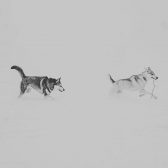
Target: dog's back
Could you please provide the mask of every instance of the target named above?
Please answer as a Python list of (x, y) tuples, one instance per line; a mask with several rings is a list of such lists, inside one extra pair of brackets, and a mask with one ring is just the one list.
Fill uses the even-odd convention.
[(130, 77), (125, 79), (121, 79), (116, 81), (114, 81), (111, 77), (110, 75), (110, 79), (112, 82), (114, 87), (117, 92), (120, 92), (124, 90), (131, 90), (133, 91), (138, 90), (144, 88), (147, 81), (145, 80), (141, 74), (137, 75), (133, 75)]

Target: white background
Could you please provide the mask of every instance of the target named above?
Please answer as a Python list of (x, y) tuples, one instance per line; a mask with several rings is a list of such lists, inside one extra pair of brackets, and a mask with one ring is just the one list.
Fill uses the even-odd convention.
[[(166, 0), (120, 0), (116, 1), (108, 0), (87, 0), (83, 1), (67, 0), (0, 0), (0, 88), (0, 168), (7, 168), (113, 168), (168, 168), (168, 107), (167, 103), (168, 85), (167, 75), (168, 65), (168, 13)], [(156, 83), (155, 93), (158, 97), (157, 101), (147, 96), (139, 99), (138, 93), (126, 93), (116, 96), (111, 94), (112, 85), (108, 78), (108, 72), (116, 79), (124, 78), (142, 72), (146, 66), (150, 66), (160, 78)], [(45, 99), (36, 92), (26, 95), (22, 99), (18, 100), (20, 76), (15, 70), (10, 70), (11, 65), (20, 65), (24, 70), (26, 75), (46, 75), (57, 78), (62, 75), (62, 83), (66, 90), (63, 94), (55, 90), (52, 94), (53, 99)], [(152, 82), (149, 82), (148, 89), (152, 89)]]

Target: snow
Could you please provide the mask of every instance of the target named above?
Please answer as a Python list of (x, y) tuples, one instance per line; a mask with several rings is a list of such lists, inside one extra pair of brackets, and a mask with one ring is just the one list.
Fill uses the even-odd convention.
[[(135, 1), (92, 1), (65, 1), (13, 0), (9, 1), (1, 0), (0, 45), (0, 85), (1, 89), (0, 102), (0, 168), (44, 168), (48, 167), (69, 168), (114, 168), (168, 168), (168, 153), (168, 114), (167, 95), (168, 91), (167, 76), (168, 52), (167, 48), (168, 40), (168, 15), (166, 1), (153, 1), (149, 0)], [(146, 66), (150, 66), (159, 78), (156, 82), (155, 94), (159, 97), (156, 101), (148, 96), (140, 98), (136, 92), (127, 92), (117, 95), (112, 94), (112, 85), (108, 77), (109, 72), (114, 79), (124, 78), (142, 72)], [(44, 99), (42, 95), (33, 91), (18, 100), (20, 76), (17, 71), (9, 69), (13, 65), (18, 65), (22, 67), (26, 75), (46, 75), (57, 78), (61, 76), (63, 87), (67, 90), (63, 93), (54, 90), (50, 98)], [(147, 90), (152, 90), (152, 81), (147, 86)]]

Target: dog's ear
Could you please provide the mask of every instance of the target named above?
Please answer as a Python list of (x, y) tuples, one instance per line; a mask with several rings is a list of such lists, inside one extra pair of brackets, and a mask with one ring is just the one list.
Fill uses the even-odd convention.
[(57, 80), (59, 83), (61, 81), (61, 77), (60, 76)]
[(55, 84), (61, 83), (60, 82), (59, 77), (58, 79), (55, 79)]

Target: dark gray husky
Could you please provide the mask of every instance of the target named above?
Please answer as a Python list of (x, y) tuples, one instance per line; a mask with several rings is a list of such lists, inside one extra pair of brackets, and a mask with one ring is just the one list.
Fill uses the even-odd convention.
[(46, 76), (26, 76), (22, 69), (18, 66), (15, 65), (10, 68), (18, 71), (22, 79), (21, 83), (20, 84), (20, 95), (18, 96), (22, 96), (24, 93), (29, 92), (32, 88), (36, 90), (45, 96), (49, 95), (54, 89), (54, 86), (57, 86), (58, 90), (61, 92), (65, 91), (61, 83), (61, 78), (56, 79), (54, 78), (49, 78)]

